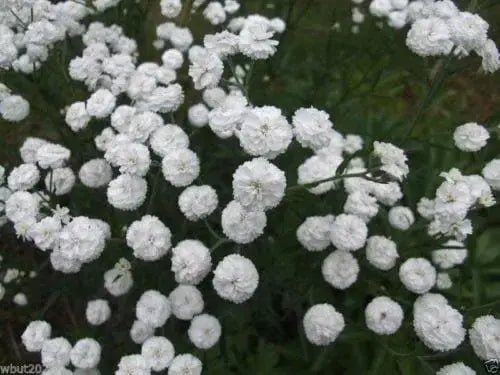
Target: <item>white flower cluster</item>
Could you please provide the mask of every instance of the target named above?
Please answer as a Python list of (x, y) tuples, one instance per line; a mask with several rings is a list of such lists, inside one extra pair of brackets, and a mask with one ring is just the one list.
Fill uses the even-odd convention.
[(29, 102), (22, 97), (21, 96), (12, 94), (10, 90), (4, 85), (0, 82), (0, 117), (7, 121), (14, 122), (18, 122), (24, 120), (28, 116), (30, 111), (30, 107)]
[(406, 43), (409, 49), (420, 56), (433, 56), (454, 54), (459, 57), (468, 56), (472, 51), (482, 58), (482, 68), (485, 72), (492, 73), (500, 68), (500, 55), (494, 41), (487, 36), (489, 26), (487, 22), (477, 14), (466, 11), (460, 11), (452, 0), (439, 0), (435, 1), (415, 0), (410, 2), (406, 0), (372, 0), (369, 7), (371, 13), (377, 17), (386, 17), (390, 26), (399, 29), (408, 24), (411, 25), (406, 38)]

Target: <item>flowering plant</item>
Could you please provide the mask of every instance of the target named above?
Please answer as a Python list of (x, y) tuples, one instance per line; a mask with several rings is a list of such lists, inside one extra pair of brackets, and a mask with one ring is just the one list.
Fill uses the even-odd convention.
[[(0, 295), (6, 305), (5, 328), (8, 360), (37, 359), (44, 365), (44, 374), (230, 374), (328, 373), (332, 368), (342, 373), (473, 374), (482, 369), (481, 361), (500, 358), (500, 316), (495, 313), (500, 297), (494, 279), (498, 274), (498, 209), (495, 196), (500, 188), (500, 164), (495, 116), (483, 117), (468, 109), (470, 99), (464, 93), (441, 89), (456, 78), (489, 82), (500, 67), (499, 53), (480, 11), (489, 5), (471, 3), (467, 11), (450, 0), (375, 0), (341, 5), (338, 10), (350, 14), (348, 20), (309, 1), (270, 2), (267, 10), (258, 12), (260, 2), (171, 0), (136, 2), (129, 0), (62, 1), (14, 0), (0, 4), (0, 111), (3, 126), (24, 139), (0, 169), (0, 211), (4, 246)], [(305, 51), (299, 35), (304, 29), (313, 36), (316, 17), (327, 22), (326, 32)], [(403, 110), (405, 82), (420, 96), (411, 111)], [(384, 54), (366, 38), (367, 34), (395, 49)], [(478, 74), (469, 74), (466, 68), (479, 66), (476, 56), (481, 60)], [(317, 45), (325, 50), (320, 59), (313, 59)]]

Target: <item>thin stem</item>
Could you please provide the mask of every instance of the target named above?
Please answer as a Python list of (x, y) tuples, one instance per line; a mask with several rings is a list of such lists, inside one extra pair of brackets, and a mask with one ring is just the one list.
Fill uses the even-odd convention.
[(322, 183), (334, 181), (346, 178), (361, 177), (365, 177), (371, 172), (369, 171), (364, 171), (366, 172), (358, 173), (347, 174), (341, 175), (337, 175), (333, 177), (305, 184), (298, 184), (287, 188), (285, 192), (288, 192), (300, 189), (305, 189), (317, 186)]
[(227, 243), (231, 242), (232, 241), (226, 238), (221, 238), (210, 248), (210, 252), (211, 252), (215, 250), (219, 247)]
[(210, 225), (206, 219), (205, 218), (204, 222), (207, 228), (212, 236), (219, 241), (226, 238), (219, 235)]
[(155, 198), (157, 193), (159, 181), (160, 179), (159, 177), (162, 172), (161, 173), (161, 168), (159, 168), (155, 176), (152, 188), (151, 196), (150, 197), (146, 211), (147, 214), (151, 213), (153, 208)]
[(467, 312), (478, 310), (486, 308), (495, 307), (496, 305), (500, 305), (500, 300), (498, 300), (485, 304), (477, 306), (475, 306), (465, 310)]

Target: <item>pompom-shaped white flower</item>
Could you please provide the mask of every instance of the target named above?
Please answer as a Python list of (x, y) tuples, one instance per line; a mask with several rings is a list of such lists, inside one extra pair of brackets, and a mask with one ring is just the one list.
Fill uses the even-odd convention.
[(25, 139), (19, 151), (22, 159), (24, 163), (37, 163), (37, 153), (39, 148), (44, 145), (50, 143), (42, 139), (34, 137), (29, 137)]
[[(343, 160), (341, 157), (334, 155), (325, 155), (322, 154), (309, 157), (307, 160), (298, 167), (298, 184), (312, 184), (319, 181), (330, 179), (334, 177), (338, 168)], [(318, 184), (315, 186), (308, 189), (312, 194), (319, 195), (327, 192), (335, 186), (335, 181), (327, 181)]]
[(91, 119), (91, 118), (86, 109), (85, 102), (76, 102), (71, 104), (67, 110), (65, 117), (66, 124), (75, 132), (79, 131), (86, 128)]
[(218, 25), (223, 23), (226, 19), (226, 13), (221, 3), (214, 1), (212, 1), (207, 5), (203, 12), (203, 16), (213, 25)]
[(379, 335), (389, 335), (395, 333), (401, 326), (404, 315), (401, 306), (396, 302), (389, 298), (384, 296), (374, 298), (366, 307), (365, 312), (365, 319), (368, 328)]
[(453, 137), (456, 147), (462, 151), (467, 152), (474, 152), (479, 150), (485, 146), (487, 142), (490, 137), (488, 130), (483, 126), (476, 123), (467, 123), (457, 127), (454, 132)]
[(399, 277), (404, 286), (411, 292), (419, 294), (423, 294), (429, 291), (435, 284), (437, 275), (436, 270), (428, 260), (424, 258), (410, 258), (401, 265), (399, 272)]
[(189, 107), (188, 112), (188, 119), (190, 124), (195, 127), (201, 127), (205, 126), (208, 122), (208, 117), (209, 111), (207, 107), (202, 103), (199, 103)]
[(446, 299), (442, 295), (429, 293), (419, 297), (415, 302), (413, 309), (414, 318), (413, 325), (417, 336), (422, 340), (425, 345), (433, 350), (442, 351), (454, 350), (464, 340), (466, 332), (462, 325), (463, 319), (462, 315), (456, 310), (449, 306)]
[(222, 76), (224, 66), (220, 58), (216, 54), (202, 48), (195, 55), (190, 56), (191, 64), (189, 68), (189, 74), (193, 81), (196, 90), (201, 90), (207, 88), (212, 88), (217, 87)]
[(216, 208), (218, 204), (218, 198), (215, 189), (208, 185), (203, 185), (201, 186), (191, 186), (185, 189), (180, 195), (178, 201), (179, 208), (188, 220), (195, 221), (202, 219), (210, 215)]
[(143, 204), (146, 197), (147, 189), (147, 185), (146, 180), (138, 176), (127, 174), (122, 174), (110, 182), (107, 191), (107, 196), (109, 203), (117, 209), (126, 210), (134, 210)]
[(222, 59), (235, 54), (238, 52), (238, 36), (226, 30), (215, 34), (209, 34), (205, 35), (204, 40), (204, 44), (205, 48), (211, 52), (215, 53)]
[(288, 122), (279, 109), (271, 106), (264, 106), (251, 109), (246, 112), (242, 117), (241, 126), (237, 133), (242, 148), (249, 154), (253, 156), (262, 156), (269, 159), (273, 159), (278, 155), (286, 151), (292, 139), (292, 129)]
[(200, 164), (197, 155), (192, 151), (188, 149), (182, 149), (175, 152), (169, 153), (162, 159), (162, 171), (166, 180), (176, 187), (182, 187), (190, 184), (198, 177), (200, 170)]
[(355, 215), (346, 214), (342, 214), (337, 216), (331, 228), (330, 235), (331, 242), (337, 249), (349, 251), (354, 251), (363, 247), (367, 239), (368, 229), (364, 221)]
[(409, 168), (407, 164), (407, 158), (403, 150), (397, 147), (390, 143), (380, 142), (375, 141), (373, 144), (374, 146), (374, 155), (378, 157), (382, 165), (380, 169), (399, 181), (403, 180), (409, 172)]
[(45, 186), (48, 191), (58, 196), (68, 194), (72, 189), (75, 183), (76, 178), (71, 168), (66, 167), (64, 168), (58, 168), (54, 169), (47, 174), (44, 180)]
[(20, 96), (16, 95), (11, 95), (0, 101), (0, 114), (6, 121), (17, 122), (24, 120), (28, 116), (30, 111), (30, 107), (29, 102)]
[(210, 253), (209, 249), (201, 242), (197, 240), (183, 240), (176, 245), (172, 250), (172, 270), (175, 274), (175, 278), (178, 283), (196, 285), (201, 282), (210, 271), (212, 265)]
[(163, 157), (171, 153), (175, 153), (184, 149), (187, 149), (189, 145), (189, 139), (186, 133), (178, 125), (168, 124), (160, 127), (153, 132), (150, 138), (150, 143), (151, 147), (156, 154)]
[(298, 142), (304, 147), (308, 147), (317, 150), (328, 146), (330, 142), (330, 130), (332, 129), (333, 125), (329, 118), (329, 116), (326, 112), (310, 107), (312, 108), (301, 108), (296, 111), (293, 118), (294, 134)]
[(191, 285), (179, 285), (169, 294), (169, 299), (171, 303), (172, 314), (177, 318), (183, 320), (191, 320), (196, 315), (202, 313), (204, 306), (204, 301), (201, 292), (195, 287)]
[(36, 195), (26, 192), (22, 191), (18, 191), (9, 196), (9, 197), (5, 203), (5, 214), (7, 218), (11, 221), (15, 223), (27, 220), (28, 219), (35, 219), (39, 212), (39, 207), (40, 199)]
[(91, 338), (85, 338), (77, 341), (73, 347), (70, 354), (71, 361), (74, 366), (78, 368), (87, 369), (91, 369), (95, 367), (99, 364), (101, 356), (101, 345), (95, 340)]
[(7, 179), (8, 188), (12, 191), (23, 191), (28, 190), (32, 188), (37, 184), (40, 179), (40, 172), (35, 164), (27, 163), (18, 166), (12, 170)]
[(214, 346), (218, 341), (220, 337), (221, 333), (221, 326), (218, 319), (211, 315), (207, 314), (202, 314), (195, 317), (191, 322), (190, 326), (188, 330), (188, 335), (190, 340), (197, 348), (202, 349), (208, 349)]
[(30, 227), (28, 232), (29, 236), (33, 239), (38, 248), (44, 251), (49, 249), (53, 249), (57, 246), (59, 239), (59, 234), (62, 228), (61, 221), (55, 218), (51, 217), (46, 217), (41, 220), (35, 224)]
[(461, 242), (453, 240), (449, 240), (444, 245), (451, 248), (445, 248), (434, 250), (432, 253), (432, 261), (442, 269), (448, 269), (463, 263), (467, 257), (467, 250)]
[(145, 358), (141, 355), (135, 354), (131, 355), (123, 356), (120, 360), (117, 371), (116, 370), (115, 375), (131, 375), (129, 374), (138, 375), (151, 375), (151, 369)]
[(477, 356), (484, 360), (495, 358), (500, 358), (500, 319), (495, 319), (495, 317), (491, 315), (486, 315), (478, 318), (474, 321), (470, 330), (469, 331), (470, 341)]
[(327, 215), (325, 216), (316, 216), (308, 217), (297, 229), (296, 233), (298, 241), (309, 251), (321, 251), (327, 248), (330, 244), (330, 233), (334, 220), (334, 215)]
[(112, 268), (104, 273), (104, 285), (107, 291), (112, 295), (116, 297), (126, 294), (130, 290), (133, 285), (133, 280), (131, 271), (121, 271), (116, 268)]
[(447, 55), (451, 52), (454, 44), (451, 38), (451, 32), (446, 22), (440, 18), (434, 17), (430, 17), (428, 18), (421, 18), (415, 21), (408, 32), (406, 40), (406, 43), (410, 50), (422, 57), (428, 56)]
[(391, 226), (399, 230), (405, 231), (409, 229), (413, 224), (415, 220), (414, 215), (410, 208), (402, 206), (395, 206), (397, 207), (392, 207), (389, 211), (388, 215), (388, 219)]
[(58, 338), (49, 339), (44, 341), (42, 346), (41, 353), (41, 361), (44, 366), (48, 368), (55, 367), (64, 367), (69, 364), (70, 360), (70, 352), (72, 348), (68, 340), (62, 337), (56, 337)]
[(202, 363), (199, 359), (194, 356), (190, 354), (182, 354), (176, 356), (172, 361), (169, 367), (168, 375), (201, 375), (202, 371)]
[[(246, 112), (248, 103), (245, 97), (241, 93), (235, 92), (221, 98), (212, 98), (211, 95), (205, 94), (208, 100), (216, 104), (220, 101), (220, 104), (215, 106), (209, 113), (208, 118), (209, 122), (209, 126), (216, 135), (221, 138), (228, 138), (232, 136), (236, 129), (240, 124), (243, 114)], [(221, 93), (225, 95), (224, 92)]]
[(58, 168), (63, 167), (67, 160), (70, 158), (71, 154), (70, 150), (62, 146), (55, 144), (49, 143), (45, 143), (38, 148), (36, 152), (36, 160), (42, 169), (53, 168)]
[(357, 261), (350, 252), (340, 250), (336, 250), (325, 258), (322, 265), (322, 274), (325, 280), (333, 287), (341, 290), (346, 289), (352, 285), (357, 279), (359, 272), (359, 265)]
[(222, 298), (235, 303), (241, 303), (246, 301), (254, 294), (259, 282), (259, 275), (253, 263), (248, 259), (238, 254), (230, 254), (222, 259), (214, 271), (213, 285), (218, 295)]
[(266, 210), (277, 206), (285, 194), (286, 182), (285, 174), (275, 166), (263, 158), (256, 158), (239, 166), (233, 175), (233, 197), (246, 209), (256, 211)]
[(51, 326), (47, 322), (43, 321), (36, 320), (31, 322), (26, 328), (23, 333), (21, 337), (23, 343), (27, 351), (32, 352), (37, 352), (41, 350), (44, 342), (50, 338), (51, 334)]
[(141, 220), (135, 221), (128, 228), (126, 237), (127, 245), (134, 250), (134, 256), (145, 261), (154, 261), (159, 259), (167, 253), (171, 246), (171, 232), (157, 217), (149, 215), (141, 217)]
[(264, 211), (249, 211), (243, 208), (239, 202), (232, 200), (222, 212), (221, 224), (224, 234), (230, 239), (237, 243), (244, 244), (250, 243), (263, 234), (267, 221), (267, 219)]
[(132, 341), (137, 344), (141, 344), (154, 335), (155, 328), (151, 325), (140, 320), (135, 320), (130, 330), (129, 334)]
[(396, 261), (399, 256), (397, 250), (396, 244), (391, 240), (383, 236), (372, 236), (368, 238), (366, 248), (366, 257), (370, 264), (377, 268), (385, 271), (389, 270), (394, 267)]
[(457, 46), (467, 52), (474, 49), (478, 50), (487, 40), (487, 31), (489, 26), (488, 23), (477, 14), (473, 14), (469, 12), (459, 12), (455, 15), (446, 21), (451, 31), (452, 39)]
[(82, 264), (79, 260), (74, 258), (70, 258), (62, 254), (56, 250), (52, 251), (50, 255), (50, 261), (53, 269), (68, 274), (72, 273), (76, 273), (80, 271)]
[(500, 190), (500, 159), (495, 159), (488, 162), (484, 168), (483, 167), (482, 174), (483, 176), (487, 182), (491, 187), (494, 190)]
[(173, 18), (177, 17), (180, 13), (182, 8), (182, 5), (180, 0), (161, 0), (160, 3), (161, 10), (161, 14), (168, 18)]
[(305, 332), (307, 338), (312, 344), (324, 346), (333, 343), (344, 328), (345, 324), (343, 316), (330, 304), (317, 304), (308, 309), (303, 319), (303, 324)]
[(276, 51), (276, 46), (278, 45), (278, 41), (271, 39), (274, 35), (274, 31), (271, 27), (268, 20), (259, 17), (250, 22), (247, 23), (240, 32), (239, 37), (239, 49), (242, 54), (252, 59), (266, 59), (273, 55)]
[(86, 318), (89, 323), (96, 326), (101, 325), (109, 319), (111, 315), (111, 310), (108, 301), (103, 299), (95, 299), (97, 300), (92, 300), (87, 303), (86, 312)]
[(179, 69), (182, 65), (184, 61), (184, 58), (181, 52), (176, 49), (172, 48), (167, 50), (163, 52), (162, 59), (163, 65), (171, 69), (175, 70)]
[(91, 96), (87, 101), (86, 105), (87, 111), (89, 115), (100, 119), (107, 117), (112, 113), (115, 107), (116, 103), (116, 98), (108, 89), (101, 88), (94, 92)]
[(348, 195), (347, 199), (344, 205), (344, 212), (348, 214), (356, 215), (357, 216), (367, 223), (375, 216), (377, 215), (379, 208), (376, 198), (362, 191), (356, 191)]
[(162, 371), (166, 369), (170, 364), (175, 354), (174, 346), (172, 344), (167, 338), (158, 336), (148, 338), (142, 345), (141, 350), (141, 355), (146, 361), (149, 367), (154, 371)]
[[(215, 87), (217, 88), (209, 88), (204, 90), (202, 96), (204, 102), (211, 108), (216, 108), (223, 104), (223, 103), (227, 96), (225, 90), (219, 87)], [(239, 95), (240, 98), (244, 98), (243, 95)]]
[(111, 181), (112, 177), (112, 169), (106, 160), (97, 158), (98, 159), (93, 159), (83, 164), (79, 171), (79, 178), (82, 184), (90, 188), (97, 188), (105, 186)]
[(105, 233), (100, 225), (96, 222), (83, 216), (73, 218), (71, 222), (63, 228), (59, 235), (59, 240), (57, 250), (59, 252), (64, 256), (71, 259), (75, 259), (81, 262), (89, 262), (98, 258), (104, 249), (105, 245)]
[(162, 327), (171, 314), (171, 308), (169, 299), (159, 292), (154, 290), (149, 290), (144, 292), (138, 301), (136, 307), (136, 313), (137, 319), (154, 327)]
[(476, 375), (476, 372), (474, 370), (467, 366), (462, 362), (456, 362), (449, 365), (444, 366), (435, 374), (438, 375)]

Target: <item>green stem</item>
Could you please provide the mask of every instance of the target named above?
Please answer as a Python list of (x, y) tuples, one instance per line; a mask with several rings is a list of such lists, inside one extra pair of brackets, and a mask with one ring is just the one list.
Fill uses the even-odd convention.
[(346, 178), (361, 177), (366, 177), (370, 171), (364, 171), (366, 172), (358, 173), (347, 174), (341, 175), (337, 175), (333, 177), (305, 184), (298, 184), (287, 188), (286, 191), (287, 193), (296, 190), (302, 189), (306, 189), (317, 186), (322, 183), (334, 181), (339, 180)]

